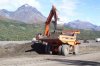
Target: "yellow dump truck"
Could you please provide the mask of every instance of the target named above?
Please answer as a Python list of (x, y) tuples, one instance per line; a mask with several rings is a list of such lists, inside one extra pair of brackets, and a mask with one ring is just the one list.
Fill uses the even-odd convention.
[[(36, 40), (39, 42), (40, 42), (45, 45), (46, 45), (45, 50), (46, 53), (58, 54), (67, 55), (70, 53), (77, 54), (78, 52), (78, 47), (80, 43), (81, 42), (79, 42), (76, 40), (77, 36), (78, 33), (79, 35), (80, 31), (76, 30), (62, 30), (64, 29), (60, 30), (57, 30), (57, 20), (58, 18), (55, 6), (52, 6), (52, 8), (48, 17), (45, 23), (45, 29), (43, 34), (39, 34), (36, 36)], [(52, 22), (52, 18), (54, 15), (54, 22), (53, 20), (54, 27), (54, 31), (52, 32), (50, 32), (49, 25), (50, 27), (50, 22)]]

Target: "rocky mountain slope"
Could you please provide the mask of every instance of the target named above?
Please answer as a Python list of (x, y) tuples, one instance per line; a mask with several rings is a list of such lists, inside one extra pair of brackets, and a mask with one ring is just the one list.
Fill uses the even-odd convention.
[(5, 17), (9, 19), (16, 20), (30, 24), (35, 23), (39, 22), (37, 23), (44, 22), (46, 18), (35, 8), (27, 4), (26, 4), (24, 5), (23, 5), (17, 9), (18, 10), (11, 12), (12, 11), (8, 11), (4, 9), (0, 10), (0, 15), (1, 17)]
[(66, 23), (63, 25), (68, 26), (72, 28), (78, 29), (91, 30), (96, 31), (100, 31), (100, 26), (98, 26), (86, 21), (76, 20), (72, 21), (68, 23)]

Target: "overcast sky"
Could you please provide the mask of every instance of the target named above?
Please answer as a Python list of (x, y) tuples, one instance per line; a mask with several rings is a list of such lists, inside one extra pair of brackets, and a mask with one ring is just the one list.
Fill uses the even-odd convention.
[(32, 6), (37, 8), (43, 15), (47, 17), (51, 9), (53, 3), (55, 5), (58, 11), (58, 15), (61, 19), (62, 20), (65, 22), (67, 22), (79, 19), (80, 20), (84, 21), (88, 21), (94, 24), (99, 25), (100, 25), (100, 0), (1, 0), (0, 3), (0, 9), (6, 9), (10, 11), (14, 11), (15, 10), (22, 5), (27, 4), (31, 5)]

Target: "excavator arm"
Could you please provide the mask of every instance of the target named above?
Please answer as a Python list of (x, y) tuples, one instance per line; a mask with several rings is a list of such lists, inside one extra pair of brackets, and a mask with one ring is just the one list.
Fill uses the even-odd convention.
[(58, 18), (55, 6), (53, 5), (48, 17), (45, 23), (45, 29), (44, 34), (45, 36), (49, 36), (50, 34), (49, 30), (50, 31), (49, 27), (50, 25), (51, 20), (52, 22), (53, 15), (54, 17), (55, 22), (54, 20), (55, 24), (57, 24), (57, 18)]

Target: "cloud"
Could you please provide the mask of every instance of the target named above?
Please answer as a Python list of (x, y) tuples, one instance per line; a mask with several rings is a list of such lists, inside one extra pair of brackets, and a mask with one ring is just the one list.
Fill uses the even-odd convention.
[(50, 2), (56, 6), (58, 10), (58, 16), (62, 18), (60, 19), (64, 21), (64, 22), (72, 20), (68, 17), (70, 17), (77, 16), (78, 14), (75, 10), (77, 9), (80, 2), (78, 1), (80, 0), (50, 0)]
[(79, 0), (50, 0), (51, 4), (54, 4), (61, 13), (65, 13), (63, 14), (66, 15), (71, 16), (76, 15), (75, 9), (76, 10), (79, 3)]
[(38, 9), (42, 8), (41, 7), (39, 2), (37, 1), (39, 0), (1, 0), (0, 3), (0, 9), (6, 9), (12, 11), (16, 10), (16, 9), (22, 5), (27, 4), (31, 5), (32, 6), (37, 8)]
[(62, 4), (61, 4), (60, 8), (64, 13), (65, 14), (69, 16), (73, 16), (77, 14), (76, 13), (75, 11), (77, 8), (78, 2), (79, 4), (78, 0), (62, 0)]

